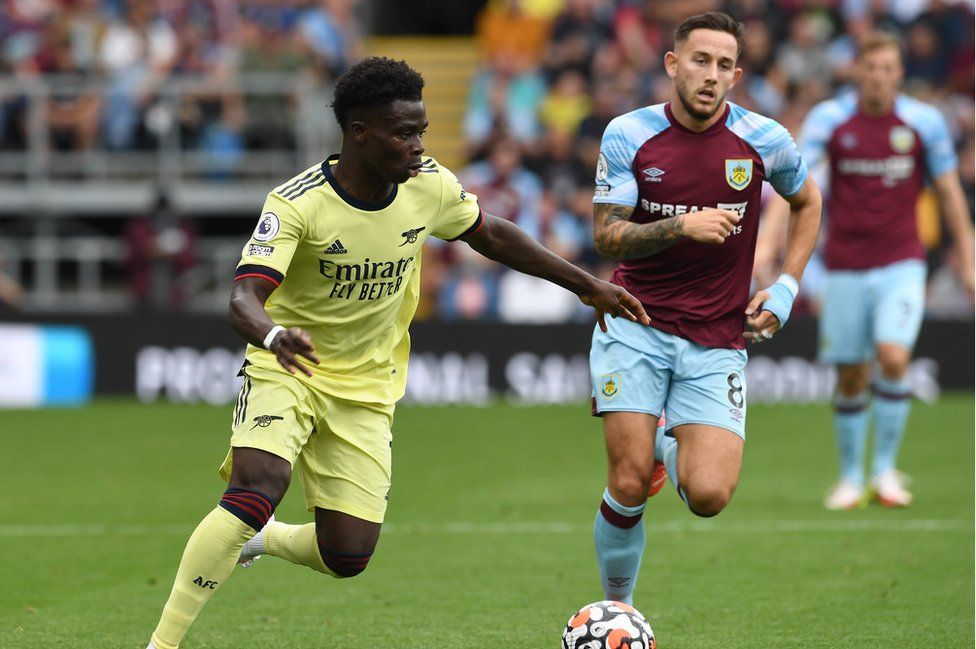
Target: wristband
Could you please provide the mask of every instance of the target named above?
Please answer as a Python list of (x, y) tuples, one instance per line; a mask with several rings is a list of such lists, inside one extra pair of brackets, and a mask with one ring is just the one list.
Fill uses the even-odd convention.
[(279, 325), (275, 325), (268, 333), (264, 339), (263, 343), (263, 347), (270, 350), (270, 346), (274, 339), (278, 333), (285, 330), (284, 326)]
[(797, 281), (791, 275), (784, 273), (767, 290), (770, 296), (762, 305), (762, 310), (770, 311), (779, 320), (780, 328), (784, 327), (788, 319), (799, 288)]

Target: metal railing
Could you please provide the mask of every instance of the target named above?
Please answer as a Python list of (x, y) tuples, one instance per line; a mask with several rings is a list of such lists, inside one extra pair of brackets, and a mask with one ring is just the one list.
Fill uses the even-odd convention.
[[(52, 145), (52, 126), (46, 118), (48, 102), (63, 98), (64, 88), (71, 87), (74, 94), (90, 93), (101, 99), (120, 93), (109, 79), (95, 78), (83, 81), (72, 75), (46, 75), (30, 77), (0, 76), (0, 95), (9, 121), (15, 111), (21, 115), (23, 147), (18, 151), (8, 144), (0, 147), (0, 179), (15, 179), (28, 186), (46, 184), (56, 180), (127, 179), (153, 180), (157, 185), (168, 186), (185, 179), (221, 180), (260, 177), (277, 178), (322, 157), (323, 151), (335, 149), (339, 141), (339, 132), (329, 108), (332, 92), (331, 85), (317, 82), (307, 74), (241, 74), (230, 81), (221, 83), (197, 77), (173, 76), (155, 90), (150, 101), (135, 109), (141, 130), (150, 134), (149, 145), (136, 148), (113, 150), (106, 146), (103, 125), (111, 121), (110, 104), (103, 101), (99, 111), (99, 136), (94, 147), (85, 151), (56, 151)], [(259, 100), (272, 100), (291, 118), (292, 126), (288, 135), (295, 145), (285, 148), (244, 149), (232, 160), (215, 160), (215, 155), (187, 143), (180, 115), (187, 106), (202, 101), (221, 101), (238, 107), (245, 123), (236, 125), (236, 129), (260, 129), (261, 125), (248, 123), (249, 104)], [(18, 129), (19, 125), (7, 123), (6, 127)]]
[[(149, 214), (162, 193), (168, 200), (168, 218), (199, 218), (257, 215), (268, 190), (339, 148), (339, 133), (330, 109), (332, 87), (303, 74), (243, 74), (224, 84), (196, 77), (170, 77), (155, 90), (151, 102), (138, 111), (142, 131), (152, 134), (136, 147), (113, 150), (102, 132), (89, 150), (57, 150), (47, 113), (48, 101), (63, 101), (66, 95), (91, 93), (100, 98), (99, 128), (112, 116), (107, 113), (112, 80), (94, 77), (79, 85), (78, 77), (53, 75), (32, 77), (0, 76), (0, 99), (5, 132), (18, 134), (17, 142), (0, 142), (0, 256), (4, 271), (25, 288), (21, 309), (38, 312), (62, 310), (121, 311), (136, 305), (125, 278), (126, 245), (121, 236), (107, 235), (90, 225), (92, 217), (112, 220), (111, 232), (123, 232), (123, 219)], [(186, 310), (218, 311), (226, 308), (228, 283), (241, 250), (242, 237), (206, 236), (195, 241), (195, 265), (180, 279)], [(220, 103), (233, 107), (239, 147), (228, 157), (189, 140), (179, 112), (200, 102)], [(263, 125), (250, 110), (259, 103), (283, 111), (273, 121), (286, 127), (287, 146), (268, 148), (248, 147), (248, 135), (261, 132)], [(164, 296), (154, 303), (161, 309), (167, 300)]]

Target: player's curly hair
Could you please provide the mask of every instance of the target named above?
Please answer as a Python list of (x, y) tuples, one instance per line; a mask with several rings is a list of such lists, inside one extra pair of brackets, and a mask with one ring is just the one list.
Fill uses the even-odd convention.
[(384, 107), (398, 100), (411, 101), (421, 101), (424, 81), (421, 75), (404, 61), (398, 61), (385, 57), (367, 57), (353, 66), (337, 79), (332, 107), (340, 128), (345, 130), (350, 113), (355, 110), (371, 110)]

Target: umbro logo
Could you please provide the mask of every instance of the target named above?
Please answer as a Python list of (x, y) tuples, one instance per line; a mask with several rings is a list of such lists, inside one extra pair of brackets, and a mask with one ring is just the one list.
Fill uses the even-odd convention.
[(250, 430), (253, 430), (253, 428), (258, 427), (266, 428), (275, 420), (283, 420), (283, 417), (279, 416), (269, 415), (262, 415), (254, 418), (253, 420), (255, 423)]
[(420, 232), (426, 229), (424, 225), (422, 227), (411, 229), (400, 234), (406, 239), (399, 247), (409, 244), (415, 243), (417, 241), (419, 232)]
[(324, 254), (345, 254), (349, 252), (343, 245), (339, 239), (336, 239), (329, 247), (324, 250)]
[(611, 586), (618, 588), (622, 588), (627, 586), (631, 580), (630, 577), (608, 577), (608, 581)]
[(663, 176), (666, 172), (663, 170), (656, 167), (652, 167), (647, 169), (641, 170), (645, 181), (650, 182), (661, 182), (662, 180), (661, 176)]

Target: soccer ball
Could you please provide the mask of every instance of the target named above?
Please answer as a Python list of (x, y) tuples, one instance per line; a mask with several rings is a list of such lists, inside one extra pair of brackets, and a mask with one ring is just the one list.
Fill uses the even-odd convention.
[(562, 637), (562, 649), (655, 649), (654, 635), (650, 625), (643, 615), (633, 607), (622, 602), (606, 600), (588, 604), (577, 611), (568, 621)]

